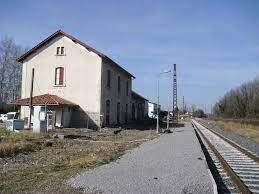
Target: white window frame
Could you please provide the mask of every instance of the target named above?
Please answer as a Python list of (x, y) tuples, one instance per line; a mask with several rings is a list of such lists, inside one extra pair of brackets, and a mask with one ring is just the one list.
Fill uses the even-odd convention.
[[(55, 75), (54, 86), (65, 86), (65, 68), (64, 67), (56, 67), (55, 70)], [(61, 85), (60, 82), (61, 68), (63, 69), (63, 75), (62, 79), (63, 83)]]

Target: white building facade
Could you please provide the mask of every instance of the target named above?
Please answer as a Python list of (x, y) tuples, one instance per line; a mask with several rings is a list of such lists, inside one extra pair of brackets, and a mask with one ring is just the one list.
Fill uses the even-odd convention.
[[(29, 98), (31, 87), (32, 69), (34, 69), (34, 79), (33, 96), (48, 94), (55, 95), (78, 105), (72, 108), (62, 107), (57, 108), (57, 117), (60, 121), (60, 127), (66, 127), (70, 126), (81, 127), (87, 126), (98, 127), (108, 125), (113, 125), (122, 124), (131, 121), (131, 97), (132, 79), (135, 77), (108, 57), (84, 43), (60, 30), (59, 30), (17, 59), (23, 66), (22, 73), (22, 91), (21, 98)], [(24, 105), (21, 109), (21, 118), (29, 118), (29, 108)], [(62, 115), (70, 115), (70, 119), (63, 116)], [(68, 111), (73, 113), (68, 114)]]
[[(151, 119), (157, 118), (157, 107), (158, 107), (156, 103), (148, 102), (148, 114), (149, 118), (153, 118)], [(159, 112), (161, 109), (161, 105), (159, 105)]]

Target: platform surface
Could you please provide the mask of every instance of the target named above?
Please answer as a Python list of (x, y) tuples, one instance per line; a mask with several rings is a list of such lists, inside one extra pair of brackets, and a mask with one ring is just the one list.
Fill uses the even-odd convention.
[(136, 194), (157, 193), (193, 193), (206, 194), (213, 193), (213, 184), (208, 169), (205, 158), (193, 128), (190, 123), (185, 123), (185, 126), (180, 128), (175, 129), (173, 133), (169, 134), (162, 134), (159, 138), (146, 142), (122, 156), (119, 160), (86, 172), (83, 172), (77, 176), (69, 180), (69, 182), (73, 187), (82, 188), (87, 193), (132, 193)]

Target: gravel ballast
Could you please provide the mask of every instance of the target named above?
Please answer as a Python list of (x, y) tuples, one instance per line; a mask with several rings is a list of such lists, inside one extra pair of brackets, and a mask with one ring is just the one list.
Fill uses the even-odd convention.
[(142, 144), (141, 146), (130, 151), (124, 155), (118, 160), (109, 164), (101, 166), (95, 169), (83, 173), (69, 180), (69, 184), (74, 187), (83, 189), (87, 193), (132, 193), (136, 194), (141, 193), (198, 193), (202, 194), (213, 193), (213, 185), (208, 172), (208, 169), (205, 158), (197, 138), (193, 129), (188, 122), (185, 127), (179, 128), (170, 134), (163, 134), (158, 138)]
[(253, 153), (258, 156), (259, 156), (259, 143), (250, 139), (247, 138), (235, 133), (231, 132), (209, 123), (204, 121), (201, 121), (202, 124), (207, 127), (212, 129), (221, 134), (227, 138), (235, 142)]

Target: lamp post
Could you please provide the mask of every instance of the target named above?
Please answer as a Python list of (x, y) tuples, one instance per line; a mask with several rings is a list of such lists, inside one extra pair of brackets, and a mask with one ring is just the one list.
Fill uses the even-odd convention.
[(159, 133), (159, 76), (158, 78), (157, 87), (157, 92), (158, 94), (157, 99), (157, 121), (156, 132)]
[(172, 71), (170, 70), (164, 70), (164, 71), (158, 74), (157, 90), (157, 95), (158, 93), (157, 100), (157, 121), (156, 132), (159, 133), (159, 79), (160, 77), (159, 76), (163, 74), (169, 73)]

